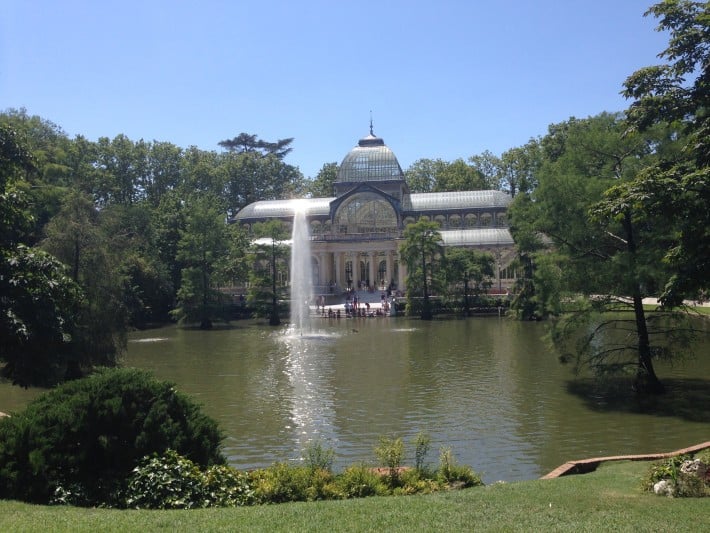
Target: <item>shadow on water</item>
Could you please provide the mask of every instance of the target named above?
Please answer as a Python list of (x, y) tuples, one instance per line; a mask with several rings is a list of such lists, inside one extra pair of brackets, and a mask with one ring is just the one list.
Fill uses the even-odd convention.
[(710, 380), (686, 378), (669, 378), (663, 380), (667, 392), (660, 395), (646, 395), (638, 394), (632, 390), (628, 379), (618, 378), (600, 382), (591, 378), (567, 381), (567, 391), (583, 400), (589, 409), (599, 412), (616, 412), (680, 418), (687, 421), (706, 423), (710, 422)]

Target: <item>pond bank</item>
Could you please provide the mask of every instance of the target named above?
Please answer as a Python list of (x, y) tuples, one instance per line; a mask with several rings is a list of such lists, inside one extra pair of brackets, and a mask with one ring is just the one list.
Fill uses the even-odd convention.
[(710, 440), (706, 442), (671, 452), (652, 454), (626, 455), (600, 457), (567, 462), (557, 468), (539, 479), (552, 479), (567, 475), (576, 474), (582, 474), (594, 471), (602, 462), (626, 460), (635, 461), (642, 461), (657, 460), (685, 454), (693, 454), (710, 447)]

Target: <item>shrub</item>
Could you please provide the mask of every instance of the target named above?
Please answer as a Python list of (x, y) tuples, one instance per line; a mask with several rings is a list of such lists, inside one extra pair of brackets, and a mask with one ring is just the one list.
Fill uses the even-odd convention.
[(381, 436), (378, 444), (375, 448), (375, 453), (379, 460), (381, 465), (389, 469), (389, 482), (392, 487), (397, 486), (399, 473), (399, 469), (401, 465), (404, 453), (404, 445), (401, 438), (392, 438)]
[(648, 475), (644, 479), (642, 483), (645, 490), (652, 492), (656, 483), (662, 480), (671, 480), (675, 486), (680, 473), (680, 467), (685, 460), (689, 459), (689, 455), (679, 455), (653, 463), (649, 469)]
[[(670, 483), (672, 496), (679, 497), (705, 497), (710, 495), (710, 486), (705, 479), (691, 473), (684, 473), (681, 468), (682, 464), (692, 458), (688, 455), (678, 455), (652, 464), (646, 476), (642, 481), (643, 490), (654, 492), (654, 485), (660, 481), (666, 480)], [(704, 459), (708, 457), (707, 451), (703, 451), (696, 455), (696, 458), (705, 463)]]
[(426, 432), (419, 432), (415, 440), (415, 469), (422, 474), (426, 468), (425, 460), (430, 448), (431, 438)]
[(134, 469), (126, 491), (126, 506), (133, 508), (158, 509), (185, 509), (209, 507), (229, 507), (254, 504), (255, 499), (246, 474), (224, 465), (214, 465), (203, 471), (193, 462), (181, 456), (173, 450), (169, 450), (162, 455), (144, 459), (142, 463)]
[(336, 483), (344, 498), (358, 498), (379, 495), (384, 495), (388, 493), (388, 489), (383, 482), (381, 476), (368, 467), (362, 464), (349, 467), (337, 477)]
[(311, 469), (320, 469), (331, 472), (334, 459), (334, 451), (329, 448), (325, 448), (320, 441), (314, 441), (316, 442), (309, 443), (304, 450), (303, 459), (305, 466)]
[(328, 498), (338, 494), (333, 483), (334, 477), (329, 471), (319, 468), (312, 468), (304, 466), (295, 466), (281, 461), (268, 468), (252, 471), (251, 476), (251, 481), (254, 487), (256, 497), (259, 503), (279, 503), (295, 501), (310, 501)]
[(168, 450), (163, 455), (145, 459), (139, 466), (134, 469), (128, 484), (126, 496), (127, 507), (153, 509), (187, 509), (204, 506), (204, 493), (202, 479), (202, 475), (198, 466), (190, 460), (183, 457), (173, 450)]
[(442, 447), (440, 451), (440, 464), (437, 476), (438, 480), (443, 483), (460, 488), (484, 485), (482, 479), (470, 466), (464, 465), (457, 465), (451, 449)]
[(132, 471), (143, 457), (171, 449), (202, 466), (225, 463), (219, 449), (221, 435), (214, 421), (201, 413), (198, 406), (168, 383), (157, 381), (145, 372), (128, 369), (102, 371), (90, 377), (67, 383), (37, 398), (21, 414), (0, 421), (0, 497), (36, 503), (48, 503), (51, 499), (82, 505), (119, 505), (122, 500), (121, 494)]

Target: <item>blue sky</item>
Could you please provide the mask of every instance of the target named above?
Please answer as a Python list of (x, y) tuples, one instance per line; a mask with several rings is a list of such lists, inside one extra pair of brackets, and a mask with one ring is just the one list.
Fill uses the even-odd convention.
[(219, 150), (218, 142), (246, 131), (268, 141), (294, 136), (293, 151), (286, 160), (312, 178), (325, 162), (339, 161), (368, 132), (371, 111), (375, 132), (393, 149), (404, 169), (420, 158), (462, 159), (489, 150), (497, 155), (546, 132), (548, 124), (626, 108), (629, 104), (619, 95), (626, 77), (640, 67), (658, 63), (657, 54), (665, 48), (668, 37), (655, 31), (656, 20), (642, 15), (653, 2), (641, 0), (400, 1), (252, 0), (151, 1), (3, 0), (0, 4), (0, 109), (25, 107), (28, 112), (55, 122), (71, 136), (80, 134), (92, 140), (122, 133), (133, 139), (168, 141), (182, 147), (193, 145), (206, 150)]

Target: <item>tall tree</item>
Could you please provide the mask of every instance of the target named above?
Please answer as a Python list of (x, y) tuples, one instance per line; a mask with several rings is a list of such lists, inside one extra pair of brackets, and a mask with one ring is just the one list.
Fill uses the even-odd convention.
[(307, 194), (314, 198), (334, 197), (334, 184), (337, 178), (339, 166), (336, 162), (331, 162), (323, 165), (314, 179), (307, 183), (306, 188)]
[(26, 387), (31, 385), (50, 386), (65, 378), (69, 361), (72, 356), (71, 338), (75, 331), (76, 309), (81, 298), (81, 290), (66, 274), (64, 266), (47, 253), (28, 247), (24, 242), (32, 225), (31, 215), (22, 186), (25, 176), (36, 171), (33, 157), (14, 130), (6, 125), (0, 123), (0, 339), (0, 362), (5, 363), (0, 370), (0, 374), (14, 383)]
[(416, 161), (405, 171), (405, 179), (412, 193), (427, 193), (433, 191), (436, 183), (436, 176), (446, 167), (447, 163), (439, 158), (435, 160), (423, 158)]
[(218, 145), (232, 152), (241, 153), (256, 153), (262, 155), (272, 155), (281, 160), (292, 151), (291, 143), (293, 142), (293, 138), (280, 139), (274, 142), (271, 142), (260, 139), (254, 134), (240, 133), (239, 135), (231, 139), (224, 140), (219, 142)]
[[(611, 216), (600, 216), (596, 209), (606, 190), (615, 185), (633, 180), (643, 168), (657, 159), (660, 153), (672, 153), (674, 149), (673, 135), (663, 129), (642, 135), (624, 135), (626, 126), (621, 115), (603, 114), (586, 120), (571, 119), (564, 127), (551, 128), (549, 145), (556, 147), (539, 172), (539, 184), (528, 197), (517, 196), (511, 211), (516, 239), (520, 238), (519, 228), (549, 237), (564, 264), (564, 287), (569, 295), (580, 294), (588, 297), (583, 312), (567, 314), (557, 325), (555, 338), (563, 351), (575, 337), (580, 340), (571, 350), (578, 364), (587, 364), (600, 373), (634, 367), (636, 372), (635, 385), (640, 389), (659, 393), (663, 388), (655, 373), (653, 359), (670, 351), (664, 340), (669, 331), (650, 330), (642, 303), (643, 297), (653, 294), (664, 274), (661, 256), (668, 234), (667, 228), (628, 206)], [(600, 311), (625, 308), (634, 313), (631, 321), (603, 320), (592, 335), (577, 336), (595, 318), (585, 311), (591, 308)], [(621, 346), (610, 343), (613, 333), (608, 332), (621, 324), (633, 330), (635, 342)], [(549, 255), (545, 264), (551, 273)], [(659, 335), (652, 343), (654, 332)]]
[(538, 171), (542, 163), (542, 152), (539, 140), (532, 139), (522, 147), (513, 148), (503, 153), (500, 160), (500, 185), (501, 189), (510, 193), (513, 198), (519, 192), (526, 193), (532, 191), (537, 184), (536, 177)]
[(281, 221), (275, 220), (255, 225), (253, 231), (255, 236), (262, 237), (253, 243), (248, 257), (252, 268), (250, 272), (250, 290), (248, 300), (258, 316), (269, 316), (269, 325), (280, 325), (280, 318), (278, 280), (279, 274), (287, 273), (288, 257), (288, 249), (282, 242), (288, 238), (287, 229)]
[(667, 306), (677, 306), (686, 298), (701, 298), (710, 292), (710, 167), (710, 32), (710, 3), (684, 0), (667, 0), (654, 5), (645, 13), (659, 19), (658, 30), (669, 33), (668, 47), (658, 55), (666, 63), (639, 69), (626, 80), (624, 95), (634, 100), (628, 111), (628, 119), (632, 128), (641, 132), (648, 131), (658, 124), (678, 124), (685, 135), (683, 150), (660, 158), (631, 181), (620, 185), (609, 192), (607, 201), (599, 209), (608, 216), (616, 216), (627, 205), (675, 230), (663, 260), (673, 268), (662, 289), (661, 300)]
[(198, 323), (201, 329), (210, 329), (215, 319), (225, 318), (223, 314), (224, 307), (222, 294), (217, 290), (216, 283), (219, 279), (220, 271), (228, 251), (228, 231), (226, 226), (224, 213), (217, 198), (209, 194), (193, 195), (187, 202), (188, 206), (185, 217), (185, 229), (181, 231), (177, 257), (185, 265), (182, 270), (181, 286), (177, 293), (178, 306), (172, 313), (182, 323)]
[(400, 249), (403, 258), (407, 265), (408, 272), (407, 285), (407, 296), (409, 300), (416, 294), (421, 294), (422, 302), (420, 316), (422, 320), (432, 320), (433, 314), (431, 307), (430, 296), (432, 288), (439, 288), (441, 270), (438, 268), (443, 256), (443, 243), (438, 223), (421, 220), (406, 227), (403, 234), (404, 240)]
[(488, 185), (482, 173), (473, 166), (468, 164), (462, 159), (458, 159), (448, 164), (436, 174), (436, 179), (433, 190), (435, 192), (450, 192), (459, 191), (482, 190), (486, 189)]
[(463, 291), (463, 308), (464, 316), (470, 316), (470, 305), (469, 296), (478, 296), (491, 286), (494, 271), (495, 259), (491, 254), (470, 249), (462, 248), (452, 248), (445, 251), (444, 269), (450, 293), (456, 294), (462, 285)]
[(89, 198), (75, 190), (66, 195), (61, 210), (46, 226), (42, 247), (68, 266), (69, 275), (81, 288), (84, 294), (77, 316), (78, 328), (72, 340), (76, 357), (73, 370), (78, 375), (91, 366), (115, 366), (120, 353), (125, 349), (127, 327), (125, 309), (123, 305), (123, 280), (118, 269), (118, 256), (113, 254), (106, 235), (102, 232), (100, 224), (100, 213)]

